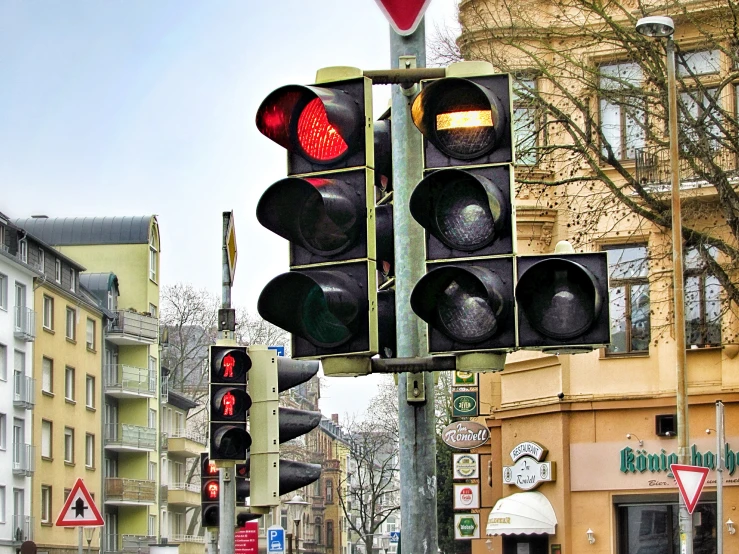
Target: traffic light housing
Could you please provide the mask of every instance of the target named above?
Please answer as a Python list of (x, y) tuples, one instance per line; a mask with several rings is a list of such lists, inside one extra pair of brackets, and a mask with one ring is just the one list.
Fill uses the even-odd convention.
[[(273, 91), (260, 105), (256, 118), (258, 130), (288, 151), (288, 176), (276, 182), (265, 191), (257, 206), (257, 218), (262, 225), (290, 242), (290, 271), (271, 280), (260, 294), (257, 307), (260, 317), (292, 333), (292, 356), (297, 360), (350, 355), (368, 356), (394, 349), (394, 343), (382, 344), (378, 330), (378, 314), (391, 313), (387, 306), (393, 300), (387, 294), (378, 296), (377, 270), (383, 259), (378, 260), (377, 216), (375, 206), (375, 184), (385, 191), (392, 186), (389, 140), (389, 121), (379, 124), (375, 133), (372, 121), (371, 81), (358, 70), (347, 79), (347, 67), (336, 73), (330, 68), (319, 72), (319, 84), (307, 86), (289, 85)], [(387, 249), (379, 253), (387, 258)], [(379, 157), (375, 156), (375, 141)]]
[(426, 231), (426, 275), (419, 280), (411, 294), (411, 309), (429, 325), (429, 352), (434, 353), (504, 352), (517, 348), (516, 313), (514, 301), (516, 240), (513, 183), (514, 152), (511, 119), (511, 86), (509, 74), (464, 77), (453, 76), (424, 83), (423, 88), (412, 104), (411, 113), (414, 123), (424, 136), (424, 178), (413, 191), (409, 205), (411, 214)]
[[(562, 353), (579, 353), (610, 344), (609, 290), (607, 254), (603, 252), (575, 254), (569, 247), (569, 253), (564, 252), (541, 256), (522, 256), (517, 259), (518, 269), (518, 280), (515, 293), (518, 310), (519, 342), (521, 348), (555, 351)], [(560, 249), (570, 246), (565, 243)]]
[(308, 381), (319, 371), (318, 361), (301, 361), (280, 356), (262, 346), (251, 346), (250, 352), (255, 364), (255, 371), (250, 384), (254, 401), (251, 416), (253, 442), (248, 463), (250, 478), (250, 507), (271, 507), (279, 505), (281, 496), (305, 486), (317, 480), (322, 472), (320, 465), (284, 459), (280, 458), (280, 444), (306, 434), (319, 425), (322, 417), (320, 412), (278, 407), (278, 394)]
[(200, 458), (201, 492), (201, 523), (202, 527), (219, 527), (219, 509), (220, 491), (219, 470), (214, 463), (212, 463), (207, 453), (201, 453)]
[(231, 460), (242, 461), (246, 459), (248, 449), (251, 443), (251, 439), (247, 430), (247, 414), (252, 402), (247, 390), (247, 374), (251, 367), (251, 361), (247, 353), (246, 347), (216, 345), (210, 347), (209, 357), (210, 375), (210, 433), (209, 452), (211, 460)]

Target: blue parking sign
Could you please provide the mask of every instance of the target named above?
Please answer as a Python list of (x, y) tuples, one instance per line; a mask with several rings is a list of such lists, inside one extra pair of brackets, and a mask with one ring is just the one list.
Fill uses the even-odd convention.
[(266, 538), (267, 536), (267, 553), (273, 553), (284, 554), (285, 546), (285, 530), (280, 526), (272, 526), (267, 529)]

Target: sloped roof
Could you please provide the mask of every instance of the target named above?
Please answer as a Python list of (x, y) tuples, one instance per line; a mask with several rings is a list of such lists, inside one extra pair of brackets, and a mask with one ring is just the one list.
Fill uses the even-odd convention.
[(117, 278), (115, 274), (111, 273), (81, 273), (79, 277), (82, 285), (101, 299), (107, 299), (107, 293), (113, 288)]
[(39, 217), (20, 219), (15, 219), (14, 224), (25, 229), (30, 233), (47, 243), (54, 246), (106, 244), (147, 244), (149, 240), (149, 234), (150, 224), (153, 216), (125, 216), (123, 217), (83, 217), (51, 218)]

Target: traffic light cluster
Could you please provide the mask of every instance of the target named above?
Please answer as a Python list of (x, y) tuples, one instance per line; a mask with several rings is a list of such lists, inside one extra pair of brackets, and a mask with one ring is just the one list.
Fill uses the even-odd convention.
[(210, 430), (209, 452), (211, 460), (245, 460), (251, 441), (247, 428), (247, 414), (251, 404), (251, 399), (247, 391), (247, 374), (252, 365), (245, 346), (221, 346), (215, 345), (210, 347), (209, 363), (210, 367)]
[[(605, 253), (576, 254), (568, 250), (545, 256), (521, 256), (517, 250), (514, 199), (514, 148), (511, 76), (506, 74), (466, 75), (465, 64), (454, 64), (444, 78), (425, 81), (411, 105), (411, 118), (423, 136), (423, 177), (412, 192), (407, 210), (425, 230), (426, 274), (415, 284), (410, 300), (412, 310), (428, 324), (429, 350), (432, 354), (486, 352), (499, 353), (524, 348), (570, 352), (585, 351), (609, 343), (607, 262)], [(258, 308), (263, 318), (292, 333), (294, 358), (394, 355), (394, 297), (377, 287), (392, 289), (392, 237), (390, 133), (388, 120), (372, 123), (370, 82), (360, 74), (341, 80), (320, 79), (320, 85), (281, 87), (268, 96), (257, 113), (258, 130), (288, 150), (288, 176), (265, 191), (256, 212), (261, 224), (290, 241), (291, 272), (274, 278), (261, 293)]]
[(220, 510), (219, 506), (220, 498), (220, 491), (219, 470), (215, 463), (211, 461), (208, 453), (201, 453), (200, 458), (201, 492), (201, 521), (202, 527), (217, 527), (219, 524), (219, 519)]

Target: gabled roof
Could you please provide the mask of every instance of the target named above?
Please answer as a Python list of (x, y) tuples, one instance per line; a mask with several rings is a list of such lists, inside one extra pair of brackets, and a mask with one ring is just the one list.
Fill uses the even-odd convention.
[(30, 233), (47, 243), (55, 246), (76, 245), (111, 244), (147, 244), (149, 240), (149, 231), (153, 216), (123, 217), (79, 217), (57, 218), (36, 217), (13, 220), (14, 224), (25, 229)]

